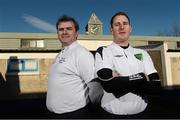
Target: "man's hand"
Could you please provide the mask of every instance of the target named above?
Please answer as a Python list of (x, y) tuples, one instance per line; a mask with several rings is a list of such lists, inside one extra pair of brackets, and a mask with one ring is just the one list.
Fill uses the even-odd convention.
[(113, 77), (119, 77), (121, 75), (115, 70), (113, 70), (112, 73)]

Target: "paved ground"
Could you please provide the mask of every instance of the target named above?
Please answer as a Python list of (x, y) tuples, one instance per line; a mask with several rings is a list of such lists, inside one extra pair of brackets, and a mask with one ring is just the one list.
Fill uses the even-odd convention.
[[(45, 102), (45, 96), (37, 99), (33, 99), (13, 100), (1, 100), (0, 103), (0, 118), (10, 118), (8, 119), (15, 118), (34, 118), (41, 119), (39, 118), (45, 119), (50, 118), (48, 110), (46, 109)], [(149, 100), (149, 104), (151, 107), (151, 108), (149, 112), (150, 113), (148, 117), (146, 116), (147, 117), (137, 116), (139, 117), (130, 116), (129, 118), (174, 118), (180, 118), (180, 89), (175, 89), (177, 90), (164, 90), (162, 94), (159, 96), (148, 96)], [(121, 116), (117, 116), (113, 115), (106, 114), (105, 113), (103, 117), (99, 117), (98, 114), (99, 114), (97, 109), (93, 114), (93, 116), (87, 116), (88, 119), (89, 118), (121, 118)], [(69, 115), (65, 116), (63, 117), (65, 118), (74, 118)], [(82, 117), (85, 118), (87, 118), (86, 117)]]

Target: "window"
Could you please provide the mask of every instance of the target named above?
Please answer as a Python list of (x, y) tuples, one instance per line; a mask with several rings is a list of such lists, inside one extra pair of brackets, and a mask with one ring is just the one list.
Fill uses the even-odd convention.
[(11, 58), (7, 60), (7, 72), (10, 73), (27, 72), (38, 72), (38, 60), (34, 59), (19, 59)]
[(177, 48), (180, 48), (180, 42), (177, 42)]
[(28, 41), (30, 42), (30, 48), (35, 48), (36, 46), (36, 42), (37, 41), (33, 40)]
[(44, 40), (21, 40), (21, 48), (43, 48), (44, 46)]
[(163, 41), (148, 41), (148, 45), (162, 45), (163, 43)]

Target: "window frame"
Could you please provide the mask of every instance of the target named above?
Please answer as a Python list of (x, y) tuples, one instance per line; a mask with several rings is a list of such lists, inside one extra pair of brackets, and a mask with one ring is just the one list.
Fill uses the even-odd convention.
[[(29, 48), (30, 49), (35, 48), (39, 49), (37, 48), (41, 49), (39, 48), (45, 48), (45, 45), (44, 40), (40, 39), (22, 39), (21, 42), (21, 46), (20, 44), (21, 48), (25, 48), (23, 49), (27, 48), (25, 49)], [(25, 44), (26, 44), (26, 45), (25, 46)]]
[[(27, 74), (25, 75), (30, 74), (39, 74), (39, 61), (38, 59), (26, 58), (19, 58), (21, 59), (17, 58), (19, 59), (7, 59), (7, 65), (6, 63), (7, 67), (7, 74), (10, 75), (18, 75), (16, 74), (20, 75)], [(12, 68), (10, 67), (14, 67), (15, 66), (19, 68)], [(31, 70), (30, 66), (33, 66)]]

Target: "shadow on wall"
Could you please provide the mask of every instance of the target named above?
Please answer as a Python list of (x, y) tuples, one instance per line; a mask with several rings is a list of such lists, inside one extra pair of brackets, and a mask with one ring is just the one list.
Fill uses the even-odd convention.
[(164, 86), (164, 89), (167, 90), (179, 90), (180, 92), (180, 85), (170, 85), (168, 86)]
[(4, 97), (5, 91), (6, 85), (5, 87), (6, 82), (2, 74), (1, 73), (0, 71), (0, 98)]
[(1, 73), (0, 79), (1, 77), (0, 93), (0, 98), (3, 99), (15, 99), (19, 96), (20, 92), (19, 79), (18, 72), (19, 74), (19, 62), (17, 57), (16, 56), (12, 56), (8, 59), (7, 64), (7, 70), (5, 76), (5, 80), (4, 78), (2, 74)]

